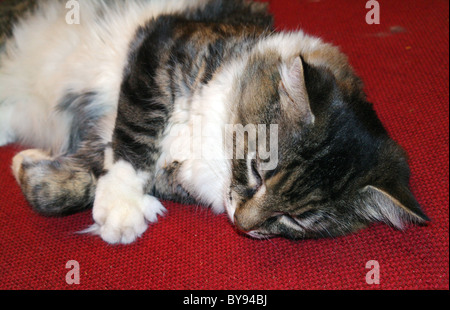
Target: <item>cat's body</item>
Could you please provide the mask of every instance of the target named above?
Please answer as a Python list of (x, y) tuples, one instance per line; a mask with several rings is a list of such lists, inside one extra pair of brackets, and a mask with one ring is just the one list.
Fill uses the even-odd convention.
[[(302, 33), (271, 33), (271, 18), (263, 4), (244, 1), (199, 0), (189, 1), (136, 0), (132, 1), (80, 1), (81, 23), (76, 25), (67, 24), (65, 2), (47, 1), (17, 24), (0, 57), (0, 145), (18, 142), (41, 149), (26, 151), (14, 157), (13, 171), (27, 198), (37, 211), (47, 215), (63, 215), (93, 207), (93, 216), (96, 223), (90, 230), (111, 243), (130, 243), (146, 230), (148, 221), (153, 222), (166, 211), (157, 198), (211, 206), (216, 213), (226, 211), (239, 228), (253, 236), (281, 235), (294, 238), (342, 235), (375, 220), (384, 221), (400, 228), (407, 222), (422, 222), (426, 219), (408, 189), (409, 171), (402, 150), (389, 138), (363, 94), (361, 83), (337, 48)], [(245, 147), (243, 158), (227, 157), (227, 125), (245, 126), (277, 124), (276, 165), (263, 170), (262, 149)], [(236, 133), (231, 140), (236, 146), (239, 140)]]

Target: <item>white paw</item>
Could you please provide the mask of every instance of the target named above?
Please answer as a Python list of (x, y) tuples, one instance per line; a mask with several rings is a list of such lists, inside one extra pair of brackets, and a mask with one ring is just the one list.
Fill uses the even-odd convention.
[(104, 241), (111, 244), (129, 244), (133, 242), (147, 230), (148, 226), (147, 222), (156, 222), (158, 215), (163, 216), (166, 210), (160, 202), (154, 197), (146, 195), (140, 201), (134, 200), (129, 200), (117, 196), (115, 200), (105, 200), (98, 202), (94, 205), (94, 219), (96, 223), (93, 228), (95, 233), (101, 236)]
[(51, 158), (48, 153), (38, 149), (31, 149), (19, 153), (13, 158), (12, 167), (13, 174), (19, 184), (20, 182), (20, 172), (22, 168), (22, 164), (25, 162), (30, 162), (28, 163), (36, 162), (44, 160), (51, 160)]
[(125, 162), (117, 162), (110, 171), (110, 172), (99, 180), (97, 187), (93, 211), (93, 217), (96, 224), (85, 232), (92, 232), (101, 236), (103, 240), (111, 244), (128, 244), (133, 242), (145, 232), (148, 226), (148, 222), (156, 222), (158, 215), (164, 215), (166, 210), (163, 206), (156, 198), (143, 193), (143, 188), (147, 178), (143, 174), (137, 173), (131, 165)]

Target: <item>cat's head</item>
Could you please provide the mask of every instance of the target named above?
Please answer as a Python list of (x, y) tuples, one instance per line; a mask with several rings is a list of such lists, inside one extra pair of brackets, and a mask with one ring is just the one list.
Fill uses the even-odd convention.
[[(226, 202), (228, 214), (238, 229), (254, 237), (279, 236), (291, 238), (309, 238), (334, 237), (353, 232), (373, 222), (382, 222), (402, 230), (410, 223), (423, 223), (429, 220), (416, 201), (408, 186), (410, 173), (405, 153), (388, 135), (370, 104), (366, 100), (361, 88), (348, 92), (329, 69), (310, 65), (299, 56), (284, 62), (278, 57), (268, 54), (251, 58), (237, 86), (237, 109), (235, 113), (235, 123), (244, 126), (251, 124), (266, 124), (266, 148), (277, 146), (269, 152), (277, 158), (276, 166), (269, 167), (267, 156), (261, 156), (264, 145), (253, 141), (256, 148), (248, 147), (254, 138), (248, 132), (244, 133), (245, 147), (243, 159), (234, 158), (232, 162), (233, 175)], [(276, 142), (270, 145), (270, 124), (278, 124)]]

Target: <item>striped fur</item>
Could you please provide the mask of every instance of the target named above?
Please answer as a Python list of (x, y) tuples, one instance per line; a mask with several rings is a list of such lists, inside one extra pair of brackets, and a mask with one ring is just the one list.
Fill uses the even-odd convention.
[[(86, 231), (97, 234), (110, 243), (131, 243), (166, 211), (157, 198), (210, 206), (217, 213), (226, 211), (239, 229), (256, 238), (278, 235), (291, 238), (310, 238), (340, 235), (354, 231), (374, 221), (382, 221), (399, 228), (410, 222), (423, 222), (427, 220), (408, 188), (409, 171), (403, 151), (390, 139), (364, 95), (361, 82), (337, 48), (302, 32), (274, 33), (266, 4), (241, 0), (209, 0), (181, 1), (177, 0), (81, 1), (81, 25), (68, 25), (65, 21), (64, 1), (43, 1), (28, 15), (17, 22), (12, 32), (5, 28), (8, 38), (0, 58), (0, 144), (19, 142), (38, 148), (18, 154), (14, 159), (13, 172), (30, 204), (39, 212), (49, 216), (70, 214), (93, 206), (94, 225)], [(256, 125), (266, 125), (268, 143), (271, 136), (270, 128), (277, 128), (276, 168), (265, 169), (267, 160), (259, 143), (264, 138), (241, 134), (244, 143), (243, 157), (226, 157), (231, 151), (225, 141), (231, 137), (233, 149), (239, 145), (239, 134), (235, 132), (229, 137), (225, 129), (229, 125), (246, 128)]]

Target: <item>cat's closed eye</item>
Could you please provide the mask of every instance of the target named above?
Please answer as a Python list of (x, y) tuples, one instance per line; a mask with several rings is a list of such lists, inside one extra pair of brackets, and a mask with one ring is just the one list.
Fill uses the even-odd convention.
[(306, 211), (305, 211), (295, 216), (298, 220), (304, 220), (310, 218), (315, 215), (317, 214), (317, 210), (311, 209)]
[[(277, 98), (270, 105), (278, 106), (281, 112), (272, 116), (271, 122), (278, 124), (282, 129), (279, 133), (279, 165), (269, 178), (261, 178), (271, 174), (260, 171), (257, 161), (248, 161), (246, 183), (241, 185), (236, 177), (234, 184), (236, 198), (231, 212), (238, 227), (251, 235), (266, 236), (280, 235), (291, 238), (306, 238), (333, 237), (352, 232), (374, 221), (380, 221), (401, 228), (408, 222), (420, 222), (427, 219), (420, 209), (406, 186), (400, 183), (408, 181), (397, 177), (408, 172), (401, 149), (390, 140), (373, 112), (367, 112), (367, 103), (362, 98), (360, 104), (368, 123), (375, 126), (370, 129), (353, 110), (356, 103), (348, 104), (335, 76), (330, 70), (312, 66), (300, 58), (291, 61), (290, 67), (276, 66), (274, 70), (281, 70), (279, 86), (269, 89), (275, 93), (264, 98)], [(255, 118), (266, 116), (257, 114), (253, 108), (247, 111)], [(240, 186), (247, 186), (244, 194), (238, 190)], [(239, 171), (239, 162), (235, 161), (234, 170)], [(266, 83), (264, 75), (260, 75), (261, 83)], [(251, 70), (260, 70), (260, 64)], [(391, 187), (389, 191), (383, 190), (387, 186)], [(247, 104), (252, 107), (253, 99)]]

